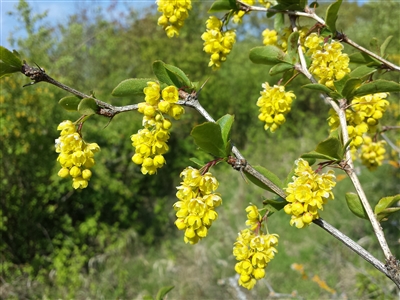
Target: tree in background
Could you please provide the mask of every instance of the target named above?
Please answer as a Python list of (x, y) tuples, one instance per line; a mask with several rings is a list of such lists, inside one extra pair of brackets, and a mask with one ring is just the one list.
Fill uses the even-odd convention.
[[(202, 34), (203, 46), (195, 41), (193, 31), (187, 30), (188, 42), (160, 40), (158, 48), (153, 32), (146, 34), (147, 23), (155, 19), (150, 16), (137, 22), (128, 31), (121, 27), (110, 27), (106, 21), (86, 25), (86, 18), (71, 20), (71, 30), (59, 27), (65, 41), (56, 49), (52, 43), (45, 44), (47, 52), (53, 55), (52, 68), (60, 70), (60, 80), (69, 84), (69, 74), (77, 89), (87, 89), (88, 84), (102, 92), (83, 93), (69, 88), (50, 77), (42, 69), (23, 64), (16, 55), (2, 47), (2, 74), (21, 71), (35, 82), (45, 81), (73, 93), (77, 97), (63, 97), (59, 103), (69, 111), (78, 111), (82, 115), (74, 122), (61, 122), (58, 128), (61, 136), (56, 140), (59, 168), (48, 159), (37, 169), (34, 158), (27, 155), (34, 140), (43, 139), (41, 146), (50, 144), (55, 134), (40, 131), (32, 125), (61, 114), (51, 102), (54, 97), (61, 97), (58, 89), (41, 91), (40, 100), (26, 94), (21, 105), (17, 106), (3, 100), (6, 121), (2, 167), (7, 180), (1, 182), (5, 192), (2, 228), (6, 239), (2, 246), (7, 275), (13, 273), (16, 266), (29, 262), (28, 269), (22, 267), (22, 272), (37, 274), (51, 254), (52, 266), (57, 271), (56, 282), (61, 285), (68, 281), (71, 273), (77, 274), (96, 248), (117, 243), (110, 233), (133, 225), (151, 240), (157, 236), (167, 218), (161, 213), (167, 189), (172, 192), (173, 178), (186, 164), (173, 156), (182, 157), (193, 151), (186, 138), (188, 131), (178, 130), (175, 140), (171, 130), (178, 121), (187, 126), (193, 121), (195, 125), (191, 132), (197, 146), (212, 157), (201, 154), (193, 161), (199, 168), (188, 167), (181, 172), (182, 182), (177, 191), (176, 226), (185, 231), (184, 242), (195, 244), (208, 235), (208, 231), (218, 216), (217, 207), (221, 205), (221, 196), (217, 193), (218, 181), (209, 171), (216, 165), (225, 162), (260, 187), (276, 195), (246, 209), (248, 219), (233, 248), (240, 285), (250, 290), (265, 274), (265, 268), (277, 253), (278, 235), (269, 231), (266, 226), (267, 220), (273, 228), (273, 215), (282, 210), (290, 215), (290, 225), (305, 229), (312, 222), (326, 230), (355, 251), (397, 284), (396, 271), (398, 262), (391, 253), (379, 224), (397, 210), (398, 195), (382, 198), (372, 211), (354, 170), (353, 159), (359, 159), (373, 170), (383, 163), (385, 151), (382, 136), (395, 152), (398, 146), (385, 134), (396, 126), (381, 126), (380, 121), (390, 108), (389, 92), (399, 92), (399, 84), (378, 77), (398, 72), (399, 67), (384, 59), (390, 37), (380, 46), (378, 55), (366, 50), (338, 31), (336, 22), (341, 0), (327, 7), (325, 21), (315, 13), (316, 3), (308, 5), (300, 1), (279, 1), (272, 6), (269, 2), (254, 6), (251, 2), (216, 1), (209, 11), (226, 13), (220, 18), (211, 15)], [(304, 87), (319, 94), (333, 107), (329, 116), (330, 136), (296, 161), (285, 182), (265, 167), (252, 167), (236, 147), (249, 142), (245, 136), (246, 126), (256, 125), (254, 111), (259, 108), (258, 117), (265, 129), (277, 134), (292, 113), (301, 94), (291, 91), (288, 87), (305, 80), (312, 82)], [(207, 90), (208, 86), (194, 81), (206, 71), (193, 67), (204, 61), (193, 46), (202, 47), (210, 56), (209, 67), (223, 71), (225, 62), (229, 60), (237, 37), (231, 23), (245, 23), (245, 14), (253, 15), (258, 11), (275, 18), (274, 30), (266, 29), (263, 33), (265, 46), (251, 48), (250, 61), (267, 66), (271, 78), (264, 82), (256, 105), (252, 109), (246, 93), (229, 84), (230, 75), (212, 92)], [(331, 167), (343, 170), (353, 182), (358, 194), (346, 193), (347, 204), (356, 215), (370, 220), (386, 259), (386, 266), (319, 217), (319, 212), (329, 200), (334, 198), (332, 190), (336, 186), (334, 171), (321, 171)], [(185, 34), (185, 28), (191, 21), (187, 16), (192, 8), (190, 1), (180, 2), (175, 6), (169, 1), (159, 1), (159, 9), (162, 14), (158, 21), (169, 37)], [(137, 37), (135, 55), (149, 61), (149, 48), (164, 60), (177, 48), (189, 54), (187, 60), (170, 55), (169, 64), (159, 60), (153, 63), (153, 73), (126, 65), (131, 50), (125, 41), (129, 37)], [(212, 114), (223, 115), (225, 109), (243, 112), (235, 117), (227, 114), (215, 121), (204, 107), (229, 89), (234, 90), (235, 102), (248, 102), (238, 110), (220, 101)], [(112, 92), (113, 97), (137, 98), (138, 105), (113, 99), (110, 103), (99, 100), (114, 81), (121, 81), (126, 73), (133, 78), (122, 81)], [(98, 30), (110, 33), (96, 36), (91, 40), (94, 56), (87, 56), (84, 51), (76, 51), (80, 39)], [(80, 68), (91, 57), (95, 58), (95, 67), (106, 76), (102, 83), (97, 81)], [(24, 45), (34, 56), (35, 39), (48, 40), (51, 32), (43, 28)], [(17, 98), (22, 92), (11, 78), (6, 78), (5, 98)], [(193, 108), (208, 121), (201, 124), (198, 116), (191, 119), (184, 115), (185, 106)], [(56, 169), (60, 177), (69, 177), (76, 192), (56, 176), (49, 177), (45, 170)], [(103, 154), (98, 171), (91, 171), (101, 146)], [(10, 229), (21, 223), (27, 224), (27, 228), (15, 235)], [(124, 45), (128, 48), (123, 57), (109, 55)], [(248, 92), (262, 83), (246, 78)], [(21, 2), (21, 14), (29, 21), (29, 8)], [(237, 136), (229, 134), (235, 120), (240, 124)], [(126, 164), (130, 157), (146, 177), (138, 176), (133, 164)], [(357, 50), (352, 56), (346, 54), (343, 43)], [(126, 144), (119, 146), (115, 141), (130, 138), (133, 148)], [(96, 114), (109, 118), (109, 124), (102, 119), (90, 123)], [(48, 115), (43, 115), (36, 101), (42, 101)], [(303, 18), (314, 20), (309, 26), (299, 25)], [(142, 115), (127, 119), (131, 110), (137, 110)], [(243, 64), (242, 74), (251, 74), (252, 68)], [(25, 117), (34, 108), (41, 117)], [(157, 173), (164, 181), (156, 181), (149, 176)], [(137, 123), (133, 128), (115, 124)], [(118, 66), (119, 72), (112, 72), (110, 65)], [(41, 65), (46, 62), (38, 55), (36, 59)], [(314, 100), (298, 106), (313, 106)], [(109, 125), (109, 130), (100, 132), (99, 128)], [(19, 173), (29, 164), (29, 172)], [(72, 285), (80, 284), (77, 277)], [(73, 61), (77, 67), (69, 69)], [(16, 118), (8, 117), (15, 111)], [(147, 217), (152, 210), (154, 218)], [(42, 210), (35, 209), (38, 202)], [(73, 257), (75, 263), (67, 263)], [(69, 112), (65, 119), (72, 118)]]

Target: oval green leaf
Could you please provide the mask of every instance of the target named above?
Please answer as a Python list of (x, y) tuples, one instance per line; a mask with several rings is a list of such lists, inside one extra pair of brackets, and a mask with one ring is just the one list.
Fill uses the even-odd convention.
[(81, 100), (78, 106), (78, 112), (82, 114), (83, 115), (92, 115), (97, 113), (99, 107), (97, 105), (94, 99), (92, 98), (85, 98)]
[(142, 95), (144, 94), (143, 89), (147, 86), (147, 82), (152, 81), (156, 81), (155, 79), (147, 78), (130, 78), (132, 79), (127, 79), (119, 83), (114, 89), (111, 94), (113, 96), (118, 97), (122, 97), (138, 95)]
[(305, 88), (309, 89), (314, 90), (325, 93), (329, 95), (332, 91), (331, 89), (330, 89), (326, 86), (322, 84), (314, 83), (316, 84), (308, 84), (301, 86), (304, 88)]
[(400, 194), (398, 194), (398, 195), (381, 198), (377, 204), (374, 209), (374, 213), (377, 214), (381, 213), (383, 211), (387, 208), (392, 206), (395, 203), (399, 201), (400, 201)]
[(353, 96), (362, 96), (370, 94), (385, 92), (400, 92), (400, 84), (397, 83), (392, 81), (382, 80), (375, 80), (375, 81), (368, 83), (365, 84), (361, 86), (356, 90), (354, 91)]
[(59, 103), (65, 110), (70, 111), (76, 111), (78, 110), (78, 106), (82, 99), (76, 96), (66, 96), (68, 97), (63, 97), (63, 98), (59, 100)]
[(232, 115), (226, 114), (226, 115), (222, 117), (215, 122), (220, 125), (221, 129), (221, 132), (224, 143), (228, 143), (230, 139), (230, 133), (232, 125), (234, 121), (234, 116)]
[(269, 70), (269, 74), (272, 76), (282, 73), (286, 71), (294, 68), (295, 67), (291, 64), (285, 62), (283, 63), (279, 63), (275, 65)]
[(353, 193), (346, 193), (346, 201), (347, 205), (352, 213), (361, 218), (368, 219), (368, 217), (364, 208), (357, 194)]
[(232, 7), (232, 5), (230, 1), (228, 0), (222, 0), (218, 1), (215, 1), (212, 5), (210, 9), (209, 8), (208, 13), (211, 13), (223, 11), (228, 11), (232, 9), (236, 9), (236, 5)]
[(274, 65), (278, 63), (285, 62), (291, 63), (288, 59), (286, 54), (279, 48), (275, 46), (269, 46), (271, 45), (267, 46), (264, 46), (256, 47), (250, 50), (249, 58), (253, 63), (258, 64)]
[(195, 126), (191, 132), (191, 136), (194, 138), (196, 145), (206, 152), (216, 157), (222, 158), (226, 157), (226, 145), (223, 140), (222, 135), (221, 128), (219, 124), (214, 123), (210, 122), (207, 122), (202, 124)]
[(156, 298), (156, 300), (163, 300), (164, 298), (167, 294), (169, 292), (175, 287), (173, 286), (165, 286), (161, 288), (158, 292)]
[(296, 64), (298, 61), (298, 46), (299, 32), (297, 31), (291, 33), (288, 39), (288, 49), (287, 47), (288, 60), (291, 62), (289, 63)]
[(334, 37), (336, 34), (336, 21), (338, 17), (338, 12), (340, 8), (342, 1), (343, 0), (337, 0), (337, 1), (331, 4), (328, 8), (326, 12), (326, 16), (325, 20), (326, 25), (328, 28), (333, 34)]
[(22, 62), (18, 55), (18, 52), (14, 51), (12, 52), (6, 48), (2, 46), (0, 46), (0, 78), (16, 72), (21, 72), (22, 64)]
[(183, 71), (177, 67), (172, 65), (166, 64), (164, 64), (165, 68), (179, 78), (179, 79), (183, 84), (183, 86), (189, 88), (193, 88), (194, 85)]
[(319, 143), (316, 148), (315, 151), (319, 153), (333, 158), (336, 160), (341, 160), (342, 158), (342, 150), (341, 143), (339, 139), (332, 137), (330, 137), (325, 140)]
[(389, 36), (389, 38), (388, 36), (382, 45), (381, 44), (380, 51), (381, 57), (385, 57), (386, 53), (386, 50), (391, 41), (393, 37), (394, 36)]
[(345, 83), (342, 89), (341, 93), (345, 99), (346, 98), (347, 100), (351, 100), (352, 96), (353, 93), (356, 88), (359, 87), (362, 82), (362, 80), (357, 78), (349, 78)]

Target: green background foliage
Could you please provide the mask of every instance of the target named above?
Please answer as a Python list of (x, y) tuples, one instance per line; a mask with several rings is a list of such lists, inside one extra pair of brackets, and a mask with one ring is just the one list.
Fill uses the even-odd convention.
[[(130, 138), (141, 126), (141, 116), (135, 112), (117, 115), (107, 127), (108, 119), (95, 116), (85, 123), (83, 132), (85, 141), (98, 143), (101, 148), (88, 189), (73, 191), (70, 180), (59, 179), (54, 142), (58, 135), (57, 124), (66, 119), (77, 119), (78, 115), (62, 109), (57, 102), (68, 93), (42, 83), (22, 88), (30, 80), (20, 74), (12, 77), (1, 78), (1, 187), (0, 243), (3, 290), (6, 298), (106, 298), (140, 298), (148, 294), (155, 295), (162, 286), (176, 285), (169, 294), (171, 298), (212, 299), (232, 298), (242, 293), (254, 298), (269, 294), (268, 286), (261, 284), (252, 292), (236, 291), (229, 281), (235, 263), (231, 251), (238, 231), (244, 227), (245, 217), (244, 209), (249, 202), (260, 203), (269, 196), (262, 190), (249, 184), (225, 165), (213, 170), (220, 182), (224, 204), (218, 212), (220, 216), (206, 239), (194, 247), (184, 244), (182, 234), (175, 229), (172, 205), (180, 171), (190, 163), (189, 158), (194, 156), (206, 160), (207, 156), (198, 151), (189, 135), (193, 126), (204, 122), (201, 116), (188, 109), (180, 121), (174, 122), (165, 166), (154, 176), (143, 176), (131, 160), (133, 153)], [(217, 119), (226, 114), (235, 115), (231, 139), (241, 149), (252, 164), (264, 165), (284, 180), (298, 157), (314, 149), (328, 134), (327, 115), (329, 108), (313, 91), (298, 87), (308, 82), (300, 78), (291, 86), (297, 97), (285, 125), (274, 134), (263, 131), (263, 124), (257, 120), (258, 110), (255, 104), (263, 82), (276, 83), (279, 77), (271, 77), (263, 65), (250, 64), (248, 50), (261, 44), (261, 31), (272, 22), (258, 16), (250, 16), (249, 28), (237, 30), (243, 34), (219, 72), (211, 72), (207, 66), (209, 58), (204, 54), (200, 37), (207, 17), (205, 4), (196, 2), (178, 39), (168, 39), (162, 29), (156, 27), (157, 17), (154, 9), (140, 13), (130, 10), (121, 18), (109, 20), (104, 12), (90, 13), (86, 10), (70, 17), (69, 22), (51, 27), (44, 25), (45, 15), (34, 15), (26, 2), (20, 1), (16, 11), (27, 34), (26, 38), (12, 41), (24, 60), (42, 66), (50, 76), (87, 94), (93, 91), (96, 97), (115, 105), (125, 105), (144, 101), (139, 97), (116, 98), (109, 95), (119, 82), (128, 78), (152, 78), (152, 61), (160, 60), (184, 70), (191, 80), (202, 82), (210, 78), (200, 96), (201, 104)], [(295, 262), (304, 264), (309, 274), (317, 274), (340, 294), (352, 297), (372, 296), (384, 298), (392, 292), (390, 282), (361, 260), (315, 226), (300, 231), (289, 226), (287, 216), (277, 213), (271, 220), (270, 230), (280, 235), (279, 253), (268, 267), (266, 280), (276, 291), (289, 294), (296, 290), (299, 296), (333, 298), (309, 279), (305, 280), (289, 266)], [(399, 4), (391, 0), (380, 3), (369, 2), (361, 8), (354, 3), (344, 3), (336, 27), (367, 47), (373, 35), (382, 43), (388, 35), (398, 36), (398, 24), (393, 23), (400, 12)], [(372, 231), (365, 221), (354, 218), (345, 205), (345, 193), (352, 190), (350, 182), (346, 179), (339, 183), (335, 191), (336, 199), (329, 203), (322, 217), (369, 249), (373, 254), (383, 258), (374, 242)], [(360, 178), (374, 205), (382, 197), (395, 194), (400, 188), (398, 170), (387, 164), (372, 174), (359, 165)], [(398, 220), (390, 220), (383, 225), (391, 246), (395, 249), (399, 225)], [(400, 40), (394, 38), (388, 49), (389, 60), (399, 64)], [(399, 122), (399, 113), (386, 116), (387, 125)], [(399, 81), (398, 75), (384, 74), (384, 79)], [(398, 96), (392, 96), (393, 103), (399, 108)], [(358, 270), (368, 270), (357, 275)]]

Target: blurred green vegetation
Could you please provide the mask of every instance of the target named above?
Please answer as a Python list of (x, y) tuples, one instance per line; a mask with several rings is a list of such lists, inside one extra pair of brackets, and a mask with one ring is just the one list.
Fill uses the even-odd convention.
[[(249, 202), (260, 203), (267, 196), (265, 192), (245, 182), (240, 175), (223, 166), (215, 169), (224, 203), (219, 210), (219, 219), (211, 229), (207, 238), (196, 246), (184, 245), (182, 233), (175, 229), (172, 205), (180, 171), (190, 163), (189, 157), (201, 156), (189, 136), (192, 126), (205, 121), (189, 108), (181, 121), (174, 123), (166, 166), (155, 176), (142, 176), (139, 167), (130, 162), (133, 151), (129, 137), (141, 127), (141, 116), (134, 112), (119, 115), (106, 127), (108, 119), (93, 116), (83, 127), (84, 140), (100, 144), (101, 151), (97, 156), (92, 178), (86, 190), (74, 191), (69, 180), (60, 179), (56, 174), (59, 168), (53, 144), (58, 135), (57, 124), (66, 119), (76, 120), (79, 116), (62, 110), (57, 101), (67, 93), (43, 83), (22, 88), (30, 79), (19, 75), (1, 79), (1, 222), (1, 271), (3, 296), (10, 299), (63, 298), (86, 299), (140, 299), (149, 294), (154, 296), (162, 286), (176, 285), (169, 295), (171, 299), (217, 299), (239, 298), (241, 292), (251, 299), (264, 298), (270, 293), (267, 283), (277, 292), (309, 299), (324, 298), (390, 298), (394, 285), (382, 275), (316, 226), (300, 231), (288, 225), (288, 218), (283, 214), (274, 214), (269, 223), (270, 231), (280, 234), (279, 253), (267, 268), (267, 278), (259, 282), (253, 291), (238, 290), (230, 282), (235, 273), (232, 246), (238, 231), (244, 227), (245, 209)], [(156, 58), (175, 65), (187, 73), (194, 82), (209, 80), (201, 94), (201, 103), (216, 119), (227, 113), (236, 115), (232, 139), (253, 165), (262, 164), (284, 180), (298, 156), (315, 148), (318, 142), (327, 136), (329, 130), (326, 120), (329, 107), (316, 95), (299, 87), (307, 81), (298, 78), (290, 88), (296, 92), (297, 98), (284, 126), (274, 134), (263, 131), (255, 103), (264, 82), (276, 83), (280, 78), (271, 78), (264, 66), (251, 64), (248, 59), (248, 49), (261, 43), (261, 31), (272, 22), (252, 16), (250, 28), (240, 29), (242, 36), (220, 71), (214, 73), (207, 67), (208, 57), (202, 50), (201, 34), (204, 29), (207, 5), (197, 2), (178, 39), (168, 39), (162, 29), (157, 27), (154, 7), (140, 13), (130, 10), (117, 19), (106, 18), (106, 12), (86, 10), (69, 18), (69, 23), (48, 27), (45, 15), (34, 15), (26, 2), (20, 1), (15, 12), (27, 32), (27, 38), (12, 41), (23, 58), (44, 68), (51, 77), (86, 93), (93, 91), (98, 98), (116, 105), (136, 103), (144, 100), (112, 98), (109, 93), (123, 79), (135, 77), (152, 77), (151, 64)], [(399, 2), (387, 1), (381, 3), (369, 3), (361, 7), (354, 3), (344, 3), (337, 27), (367, 48), (373, 35), (382, 43), (388, 35), (398, 36), (398, 24), (392, 22), (400, 12)], [(353, 190), (349, 180), (343, 179), (335, 190), (336, 199), (328, 204), (322, 217), (383, 260), (369, 223), (353, 216), (345, 205), (344, 193)], [(381, 197), (395, 194), (400, 190), (398, 169), (386, 164), (372, 174), (362, 166), (356, 166), (366, 192), (374, 205)], [(398, 235), (400, 223), (397, 219), (382, 224), (395, 256), (400, 257)], [(389, 48), (389, 59), (399, 64), (400, 40), (395, 38)], [(317, 274), (338, 293), (332, 296), (309, 278)], [(294, 263), (304, 264), (309, 279), (304, 279), (290, 267)], [(399, 121), (399, 113), (387, 114), (386, 126)], [(391, 102), (399, 108), (399, 95), (392, 95)], [(385, 74), (386, 78), (399, 81), (399, 75)]]

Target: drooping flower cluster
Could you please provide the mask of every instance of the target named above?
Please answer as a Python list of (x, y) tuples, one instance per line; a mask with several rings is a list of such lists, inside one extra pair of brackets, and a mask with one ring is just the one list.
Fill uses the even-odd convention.
[(285, 93), (285, 87), (276, 85), (272, 87), (269, 86), (268, 81), (261, 86), (265, 89), (259, 93), (262, 95), (258, 98), (257, 105), (260, 109), (259, 108), (260, 113), (258, 117), (262, 122), (265, 122), (264, 128), (266, 130), (270, 129), (271, 132), (275, 132), (278, 127), (283, 124), (286, 120), (284, 115), (288, 113), (291, 109), (291, 104), (295, 97), (294, 93), (290, 91)]
[(310, 68), (311, 73), (319, 78), (319, 83), (323, 84), (332, 89), (334, 89), (334, 82), (341, 79), (350, 72), (349, 63), (350, 60), (347, 54), (343, 53), (342, 54), (343, 46), (340, 42), (334, 40), (329, 43), (320, 44), (321, 39), (314, 33), (306, 38), (305, 46), (309, 48), (308, 52), (311, 56), (312, 62)]
[[(243, 17), (246, 13), (247, 12), (243, 10), (239, 10), (239, 11), (234, 13), (233, 17), (233, 21), (236, 23), (242, 23), (242, 19)], [(256, 0), (243, 0), (243, 2), (249, 5), (254, 5), (255, 1)]]
[(291, 215), (290, 225), (294, 225), (298, 228), (302, 228), (310, 224), (314, 220), (319, 218), (318, 210), (323, 210), (323, 205), (326, 204), (329, 199), (335, 199), (331, 189), (336, 185), (334, 172), (331, 170), (323, 174), (319, 174), (313, 171), (308, 162), (300, 158), (296, 162), (295, 176), (293, 176), (293, 182), (289, 183), (286, 189), (287, 195), (288, 195), (286, 199), (289, 203), (284, 207), (284, 211)]
[(210, 61), (208, 66), (213, 68), (214, 70), (220, 68), (222, 62), (226, 61), (228, 55), (231, 51), (236, 40), (236, 34), (234, 30), (222, 31), (223, 22), (213, 15), (206, 21), (206, 26), (207, 30), (203, 33), (201, 37), (204, 42), (203, 46), (205, 47), (203, 49), (207, 54), (211, 54)]
[[(349, 108), (346, 111), (347, 131), (348, 129), (349, 136), (352, 140), (350, 145), (353, 156), (354, 156), (357, 149), (360, 148), (364, 141), (363, 135), (368, 132), (371, 133), (375, 133), (378, 124), (390, 102), (385, 99), (388, 95), (387, 93), (377, 93), (375, 94), (371, 94), (360, 97), (354, 97)], [(330, 116), (328, 120), (331, 130), (338, 128), (340, 124), (338, 116), (332, 108), (330, 111)]]
[(208, 230), (211, 226), (213, 222), (217, 219), (218, 215), (215, 208), (221, 205), (222, 201), (220, 194), (216, 193), (215, 192), (219, 184), (216, 178), (209, 172), (202, 174), (199, 170), (189, 167), (182, 171), (180, 175), (183, 180), (180, 186), (178, 186), (176, 195), (179, 200), (173, 206), (176, 212), (177, 219), (175, 224), (179, 230), (185, 230), (184, 239), (185, 243), (195, 244), (203, 238), (207, 236)]
[(265, 269), (270, 261), (272, 260), (277, 252), (276, 247), (278, 244), (278, 234), (273, 234), (263, 233), (261, 224), (263, 220), (256, 206), (254, 205), (250, 205), (246, 209), (248, 219), (245, 223), (249, 228), (243, 230), (239, 233), (233, 248), (233, 254), (238, 262), (235, 266), (235, 270), (240, 276), (238, 282), (240, 285), (250, 290), (255, 286), (257, 280), (264, 278), (265, 274)]
[(189, 10), (192, 10), (191, 0), (157, 0), (156, 2), (158, 6), (158, 10), (164, 14), (158, 19), (158, 25), (162, 26), (166, 32), (167, 36), (171, 38), (179, 35), (179, 30), (183, 27), (185, 19), (189, 16)]
[(94, 158), (94, 153), (98, 152), (100, 148), (97, 143), (87, 143), (82, 139), (81, 134), (77, 132), (76, 127), (71, 121), (67, 120), (60, 123), (57, 129), (61, 131), (59, 138), (55, 140), (55, 144), (56, 152), (60, 154), (57, 159), (61, 166), (58, 176), (65, 178), (71, 175), (72, 179), (72, 185), (74, 189), (82, 189), (87, 187), (92, 174), (89, 169), (93, 167), (95, 163)]
[(136, 148), (132, 160), (135, 164), (142, 165), (141, 173), (152, 175), (156, 173), (157, 169), (162, 167), (165, 163), (165, 159), (163, 155), (167, 152), (169, 148), (167, 144), (170, 135), (169, 131), (172, 126), (170, 119), (164, 117), (163, 113), (171, 116), (175, 119), (179, 119), (184, 112), (183, 106), (176, 104), (179, 98), (178, 89), (174, 86), (168, 86), (161, 91), (159, 83), (155, 82), (148, 82), (146, 88), (144, 88), (145, 98), (145, 102), (139, 103), (138, 111), (143, 114), (143, 124), (144, 128), (139, 130), (138, 133), (131, 136), (132, 145)]
[[(285, 28), (280, 31), (279, 33), (275, 30), (266, 29), (262, 32), (263, 40), (263, 44), (266, 45), (271, 45), (279, 47), (282, 51), (286, 52), (287, 50), (288, 43), (288, 39), (291, 33), (293, 32), (291, 28), (289, 27), (290, 28)], [(298, 30), (299, 30), (300, 38), (300, 43), (303, 45), (305, 41), (306, 35), (308, 31), (308, 27), (299, 27)]]
[(378, 166), (382, 165), (382, 162), (384, 158), (386, 151), (384, 147), (386, 143), (385, 141), (381, 141), (375, 142), (372, 141), (371, 137), (365, 135), (364, 139), (364, 143), (361, 148), (361, 160), (364, 165), (369, 169), (371, 170), (375, 170)]

